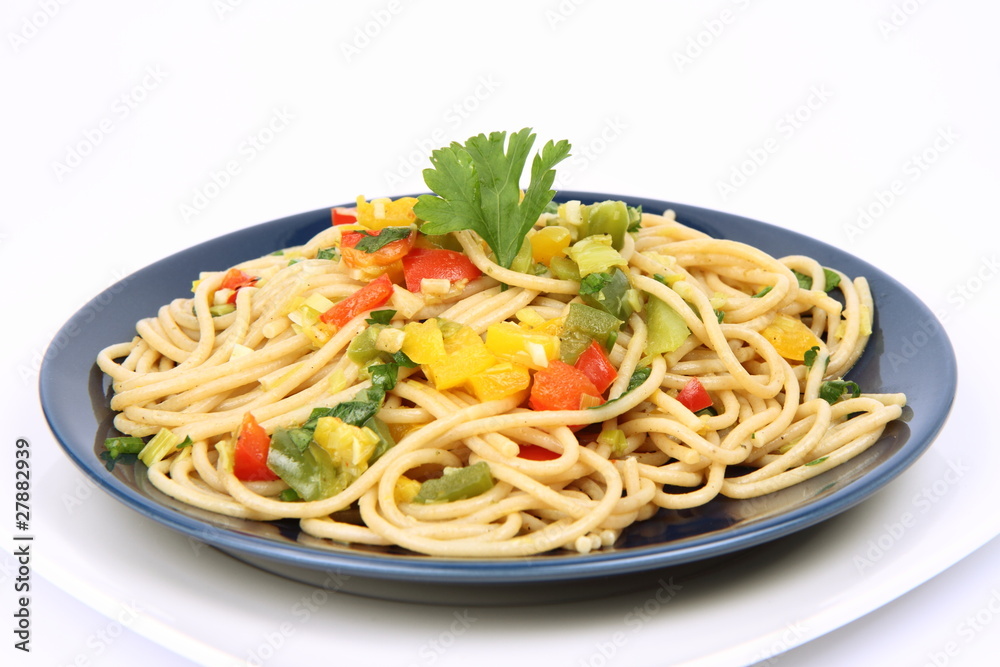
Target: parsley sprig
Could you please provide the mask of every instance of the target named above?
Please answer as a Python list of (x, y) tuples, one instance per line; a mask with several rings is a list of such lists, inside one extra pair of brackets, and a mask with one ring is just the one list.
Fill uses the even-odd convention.
[(463, 230), (474, 230), (493, 250), (497, 263), (509, 269), (526, 235), (556, 193), (551, 189), (555, 176), (554, 166), (569, 155), (570, 145), (567, 141), (549, 142), (535, 155), (531, 165), (530, 182), (521, 199), (520, 179), (535, 137), (530, 128), (525, 128), (507, 137), (507, 132), (493, 132), (488, 136), (482, 134), (469, 138), (464, 145), (454, 142), (433, 152), (430, 159), (433, 167), (423, 171), (425, 183), (435, 194), (420, 195), (414, 209), (415, 214), (424, 221), (420, 231), (434, 235)]

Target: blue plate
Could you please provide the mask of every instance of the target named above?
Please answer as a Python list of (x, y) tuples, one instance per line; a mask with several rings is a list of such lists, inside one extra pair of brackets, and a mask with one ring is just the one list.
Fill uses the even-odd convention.
[[(649, 199), (625, 198), (628, 203), (656, 213), (673, 208), (679, 221), (713, 236), (746, 242), (777, 256), (803, 253), (850, 275), (868, 277), (876, 305), (874, 333), (867, 350), (848, 376), (868, 392), (906, 392), (909, 402), (902, 420), (889, 424), (879, 442), (854, 460), (806, 482), (761, 498), (746, 500), (718, 499), (693, 510), (666, 511), (626, 529), (615, 549), (583, 555), (561, 552), (507, 560), (438, 558), (414, 554), (403, 550), (321, 542), (301, 533), (295, 521), (259, 522), (227, 518), (187, 506), (161, 494), (130, 466), (119, 465), (110, 473), (99, 458), (105, 437), (113, 434), (108, 382), (93, 361), (106, 345), (131, 339), (136, 320), (153, 315), (159, 306), (190, 292), (190, 282), (202, 270), (219, 270), (288, 246), (299, 245), (330, 224), (329, 207), (249, 227), (190, 248), (140, 270), (104, 291), (75, 314), (54, 337), (39, 372), (41, 403), (51, 429), (69, 457), (103, 490), (133, 509), (171, 529), (207, 543), (243, 561), (282, 576), (329, 589), (396, 600), (458, 604), (522, 604), (588, 598), (656, 585), (665, 576), (682, 576), (712, 567), (740, 552), (815, 525), (863, 501), (897, 477), (927, 449), (946, 420), (955, 392), (957, 373), (953, 348), (938, 320), (908, 289), (875, 267), (836, 248), (782, 228), (725, 213)], [(592, 202), (623, 197), (596, 193), (561, 192), (556, 199)], [(114, 539), (110, 528), (96, 539)]]

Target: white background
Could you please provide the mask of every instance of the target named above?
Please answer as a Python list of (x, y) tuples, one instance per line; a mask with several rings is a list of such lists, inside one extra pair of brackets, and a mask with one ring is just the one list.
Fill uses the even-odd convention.
[[(556, 665), (780, 664), (785, 665), (992, 665), (1000, 645), (1000, 519), (995, 496), (1000, 443), (988, 420), (995, 412), (998, 223), (996, 207), (1000, 6), (989, 2), (893, 0), (797, 3), (790, 0), (687, 2), (381, 0), (347, 3), (210, 0), (181, 3), (5, 1), (1, 13), (0, 265), (6, 294), (3, 321), (3, 493), (11, 522), (0, 572), (0, 661), (28, 665), (236, 664), (256, 654), (268, 664), (492, 665), (520, 661)], [(316, 591), (251, 569), (148, 523), (87, 485), (48, 432), (37, 399), (37, 368), (50, 338), (77, 309), (113, 282), (168, 254), (251, 224), (354, 199), (419, 191), (428, 150), (477, 133), (533, 126), (540, 140), (567, 138), (576, 150), (560, 170), (559, 187), (660, 198), (733, 212), (813, 235), (881, 267), (917, 293), (942, 319), (959, 355), (960, 385), (951, 419), (927, 455), (873, 499), (795, 540), (780, 542), (720, 576), (688, 585), (636, 627), (623, 621), (654, 592), (551, 608), (459, 610), (331, 596), (307, 615), (295, 613)], [(17, 437), (31, 441), (34, 550), (31, 565), (32, 653), (14, 651), (13, 450)]]

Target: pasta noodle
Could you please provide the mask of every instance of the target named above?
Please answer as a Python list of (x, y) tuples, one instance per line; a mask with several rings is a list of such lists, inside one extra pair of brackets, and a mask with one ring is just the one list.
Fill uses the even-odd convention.
[[(302, 245), (231, 267), (251, 280), (232, 288), (230, 270), (203, 272), (191, 298), (178, 298), (137, 324), (135, 339), (103, 349), (97, 364), (112, 379), (116, 429), (144, 439), (167, 430), (182, 446), (169, 448), (149, 461), (148, 478), (161, 491), (185, 503), (228, 516), (262, 520), (297, 519), (306, 535), (340, 542), (397, 546), (426, 554), (463, 557), (520, 557), (562, 548), (584, 553), (612, 547), (625, 528), (664, 509), (692, 508), (722, 497), (753, 498), (791, 486), (838, 466), (869, 448), (906, 404), (903, 394), (854, 395), (841, 379), (861, 355), (870, 335), (874, 306), (866, 280), (837, 273), (804, 256), (777, 258), (741, 242), (711, 238), (665, 214), (642, 213), (639, 229), (625, 236), (620, 250), (634, 306), (604, 350), (615, 375), (601, 397), (570, 408), (530, 409), (528, 387), (483, 401), (471, 377), (446, 388), (427, 364), (394, 364), (395, 384), (385, 389), (375, 417), (389, 446), (378, 454), (351, 461), (353, 474), (326, 496), (303, 500), (283, 478), (239, 479), (233, 463), (248, 413), (267, 434), (303, 427), (317, 410), (361, 400), (379, 382), (367, 361), (359, 363), (350, 350), (374, 326), (378, 360), (404, 359), (415, 323), (435, 322), (444, 335), (467, 327), (480, 341), (502, 323), (567, 345), (565, 322), (575, 304), (581, 304), (581, 280), (512, 270), (495, 263), (475, 232), (453, 232), (451, 240), (483, 275), (407, 291), (396, 274), (385, 321), (372, 322), (370, 308), (351, 314), (341, 326), (307, 320), (309, 304), (341, 304), (372, 283), (379, 271), (357, 270), (339, 256), (349, 226), (333, 225)], [(413, 490), (483, 462), (489, 469), (489, 485), (475, 493), (445, 502), (418, 502)], [(671, 311), (687, 335), (672, 350), (652, 353), (663, 337), (652, 311), (654, 300)], [(528, 366), (537, 385), (542, 369), (554, 367), (559, 349), (503, 357), (490, 348), (502, 368)], [(710, 398), (709, 411), (691, 409), (684, 399), (694, 377)], [(839, 280), (842, 302), (820, 287), (831, 275)], [(808, 351), (788, 351), (788, 335), (810, 343)], [(545, 213), (531, 234), (557, 223), (555, 214)], [(831, 386), (849, 390), (837, 399), (824, 395)]]

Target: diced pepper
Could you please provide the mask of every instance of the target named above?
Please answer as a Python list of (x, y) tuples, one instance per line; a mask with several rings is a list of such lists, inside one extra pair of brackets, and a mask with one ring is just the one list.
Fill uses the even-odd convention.
[(467, 256), (459, 252), (443, 249), (431, 249), (415, 248), (402, 258), (403, 271), (407, 290), (416, 293), (420, 291), (422, 280), (427, 279), (446, 279), (452, 283), (462, 280), (474, 280), (483, 274)]
[(611, 362), (604, 348), (594, 340), (580, 355), (573, 366), (583, 372), (602, 395), (617, 377), (617, 371)]
[(251, 413), (247, 412), (244, 416), (238, 434), (234, 450), (233, 467), (233, 472), (237, 479), (244, 481), (272, 481), (280, 478), (275, 473), (267, 467), (268, 454), (270, 447), (270, 438)]
[(227, 303), (232, 304), (236, 303), (237, 291), (241, 288), (254, 285), (260, 278), (252, 276), (236, 268), (231, 268), (226, 273), (220, 286), (220, 289), (228, 289), (234, 292), (227, 298)]
[(560, 454), (540, 446), (532, 444), (520, 444), (518, 457), (529, 460), (538, 461), (546, 461), (558, 458)]
[(673, 352), (685, 342), (690, 334), (690, 330), (683, 319), (671, 306), (651, 294), (647, 304), (647, 321), (648, 329), (646, 347), (646, 354), (655, 355)]
[(351, 231), (344, 232), (341, 237), (341, 245), (340, 249), (343, 261), (349, 268), (387, 267), (400, 260), (412, 250), (416, 231), (411, 231), (408, 236), (389, 242), (372, 253), (355, 247), (365, 238), (377, 237), (383, 234), (381, 230), (374, 233)]
[(779, 312), (767, 327), (761, 330), (761, 334), (772, 343), (779, 354), (788, 360), (803, 361), (806, 352), (814, 346), (819, 346), (821, 342), (811, 329), (800, 320)]
[(685, 385), (678, 394), (677, 398), (679, 402), (692, 412), (697, 412), (713, 405), (712, 398), (697, 377), (692, 377)]
[(453, 332), (443, 331), (444, 335), (445, 357), (422, 366), (425, 373), (439, 391), (463, 385), (474, 376), (496, 364), (498, 360), (487, 348), (481, 337), (468, 327), (462, 326)]
[[(630, 282), (626, 273), (617, 267), (606, 273), (597, 273), (588, 275), (581, 284), (580, 294), (583, 301), (588, 305), (609, 313), (617, 319), (624, 321), (628, 319), (634, 309), (631, 297), (633, 293)], [(588, 289), (588, 284), (592, 279), (598, 290)]]
[(491, 352), (499, 357), (528, 367), (535, 370), (546, 367), (551, 360), (559, 357), (559, 338), (554, 335), (549, 335), (528, 330), (510, 322), (501, 322), (489, 326), (486, 333), (486, 346)]
[(268, 466), (305, 501), (319, 500), (334, 495), (347, 487), (347, 478), (340, 474), (327, 451), (312, 440), (310, 431), (304, 429), (278, 429), (273, 432), (267, 460)]
[(404, 337), (402, 351), (412, 361), (419, 364), (428, 364), (442, 360), (446, 355), (442, 332), (434, 318), (423, 322), (408, 322), (404, 327)]
[(473, 465), (460, 468), (447, 468), (441, 477), (428, 480), (422, 483), (419, 491), (413, 500), (418, 503), (438, 503), (451, 502), (478, 496), (492, 488), (493, 480), (489, 466), (484, 460)]
[(571, 242), (571, 233), (565, 227), (557, 225), (551, 225), (538, 230), (528, 237), (531, 247), (533, 261), (548, 265), (554, 257), (565, 257), (565, 252)]
[(579, 303), (571, 303), (560, 337), (560, 359), (567, 364), (574, 364), (581, 353), (595, 340), (606, 349), (610, 349), (613, 345), (622, 322), (607, 312)]
[(473, 376), (468, 380), (469, 388), (478, 399), (483, 402), (502, 399), (528, 389), (531, 379), (528, 367), (517, 363), (505, 362), (491, 366), (481, 373)]
[(352, 340), (348, 346), (346, 352), (347, 357), (356, 364), (362, 368), (382, 355), (376, 344), (380, 332), (386, 328), (385, 325), (377, 324), (370, 326)]
[(383, 274), (343, 300), (339, 302), (320, 316), (320, 320), (326, 323), (341, 327), (359, 314), (375, 309), (387, 303), (393, 292), (393, 284), (387, 275)]
[(585, 395), (597, 400), (596, 405), (603, 403), (601, 393), (583, 372), (559, 360), (553, 360), (548, 367), (535, 373), (529, 399), (529, 406), (534, 410), (581, 410)]
[(331, 217), (332, 225), (351, 224), (355, 224), (357, 220), (356, 212), (350, 211), (336, 207), (331, 209)]
[(395, 200), (391, 200), (387, 198), (380, 198), (374, 199), (370, 202), (366, 202), (363, 196), (358, 196), (357, 201), (357, 222), (370, 229), (377, 230), (393, 226), (407, 226), (415, 222), (416, 218), (412, 208), (418, 199), (411, 197), (405, 197)]
[(630, 223), (630, 217), (628, 208), (624, 202), (620, 201), (609, 200), (584, 207), (583, 218), (583, 228), (581, 232), (581, 237), (606, 234), (612, 238), (612, 247), (617, 250), (621, 250), (624, 245), (624, 238)]

